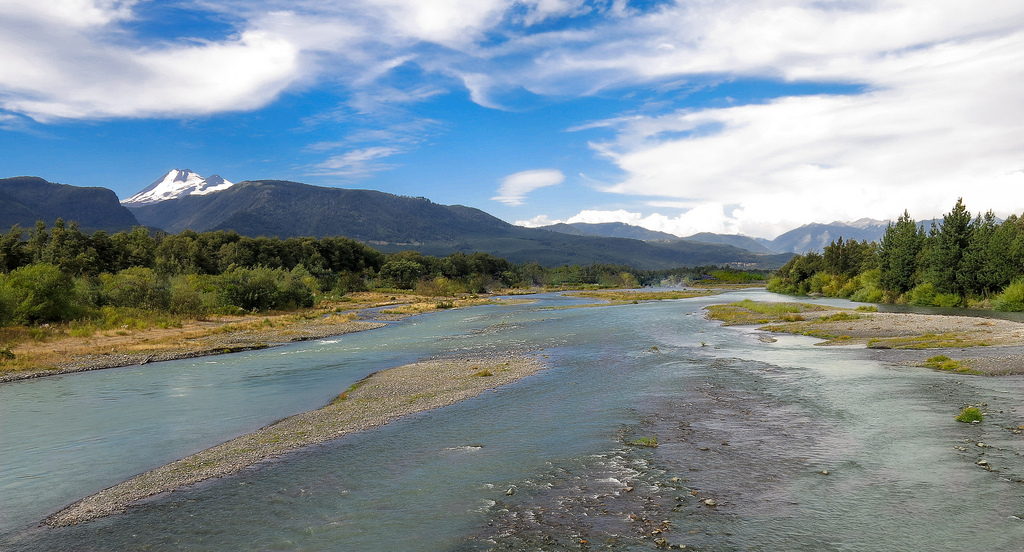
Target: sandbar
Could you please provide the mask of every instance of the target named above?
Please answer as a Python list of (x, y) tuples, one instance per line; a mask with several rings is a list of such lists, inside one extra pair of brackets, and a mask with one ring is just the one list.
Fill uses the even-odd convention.
[(544, 367), (544, 363), (534, 355), (522, 353), (506, 353), (494, 355), (431, 359), (377, 372), (354, 385), (329, 404), (319, 409), (289, 417), (263, 428), (134, 477), (79, 501), (48, 517), (44, 523), (54, 527), (71, 525), (126, 511), (133, 504), (148, 497), (169, 492), (213, 478), (231, 475), (257, 463), (303, 447), (333, 440), (349, 433), (378, 427), (404, 416), (449, 405), (535, 373)]

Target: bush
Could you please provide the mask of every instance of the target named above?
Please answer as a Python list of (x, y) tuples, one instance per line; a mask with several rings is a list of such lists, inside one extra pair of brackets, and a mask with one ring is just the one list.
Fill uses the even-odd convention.
[(1024, 278), (1018, 278), (1005, 288), (992, 302), (994, 310), (1010, 312), (1024, 312)]
[(138, 308), (149, 310), (163, 310), (168, 307), (171, 296), (171, 291), (166, 279), (159, 276), (154, 270), (144, 267), (131, 267), (114, 274), (104, 274), (99, 277), (102, 285), (101, 294), (101, 299), (104, 303), (118, 307)]
[(312, 306), (314, 301), (312, 290), (306, 280), (310, 274), (299, 266), (291, 271), (263, 267), (249, 268), (231, 267), (218, 278), (220, 286), (220, 306), (225, 307), (238, 307), (246, 311), (257, 312), (274, 309), (305, 307)]
[(933, 306), (934, 304), (937, 293), (933, 284), (929, 283), (921, 283), (909, 292), (909, 303), (918, 306)]
[(0, 279), (0, 306), (5, 307), (0, 318), (6, 318), (5, 323), (61, 322), (71, 320), (80, 315), (83, 310), (78, 304), (73, 281), (70, 276), (62, 272), (55, 266), (46, 263), (26, 266), (13, 271)]

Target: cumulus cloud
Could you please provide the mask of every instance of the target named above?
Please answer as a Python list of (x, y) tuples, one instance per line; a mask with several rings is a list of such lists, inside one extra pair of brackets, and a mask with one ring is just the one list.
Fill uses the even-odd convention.
[(564, 174), (559, 170), (553, 169), (540, 169), (519, 172), (505, 177), (498, 191), (498, 194), (490, 199), (498, 201), (510, 206), (516, 206), (521, 205), (527, 194), (539, 188), (561, 184), (565, 178)]
[[(625, 1), (543, 0), (354, 0), (340, 4), (290, 0), (203, 0), (202, 8), (222, 14), (235, 28), (225, 36), (151, 42), (130, 32), (137, 0), (9, 0), (0, 4), (0, 109), (40, 121), (113, 117), (170, 117), (260, 108), (292, 88), (327, 82), (343, 91), (349, 109), (365, 115), (428, 100), (458, 85), (483, 107), (505, 108), (504, 92), (525, 90), (537, 95), (570, 98), (713, 78), (723, 82), (757, 79), (777, 82), (845, 85), (845, 93), (772, 97), (703, 109), (675, 109), (670, 97), (600, 121), (582, 121), (571, 130), (613, 134), (592, 144), (593, 152), (617, 166), (624, 176), (603, 192), (678, 201), (686, 207), (664, 215), (641, 215), (646, 224), (715, 224), (708, 213), (722, 212), (721, 228), (760, 236), (804, 221), (865, 216), (887, 218), (907, 207), (934, 217), (962, 195), (969, 205), (1024, 210), (1019, 152), (1024, 150), (1024, 7), (1019, 2), (934, 0), (748, 0), (655, 2), (642, 10)], [(375, 167), (404, 143), (363, 144), (325, 161), (319, 169), (357, 172)], [(494, 200), (518, 206), (529, 192), (552, 181), (549, 173), (505, 181)], [(402, 67), (416, 67), (420, 82), (397, 86), (386, 77)], [(580, 18), (572, 25), (548, 24), (560, 19)]]
[[(1024, 105), (1011, 99), (1012, 91), (1024, 86), (1024, 32), (996, 39), (981, 39), (890, 55), (872, 68), (877, 89), (863, 94), (786, 97), (765, 103), (714, 109), (676, 111), (670, 114), (613, 121), (617, 131), (615, 140), (592, 143), (593, 148), (628, 173), (626, 179), (605, 189), (614, 193), (680, 198), (696, 203), (711, 202), (738, 205), (731, 215), (733, 225), (759, 235), (771, 227), (860, 216), (886, 218), (911, 205), (932, 214), (944, 211), (960, 196), (981, 208), (1007, 206), (1024, 207), (1024, 192), (1005, 176), (1020, 169), (1019, 152), (1024, 149)], [(995, 204), (990, 201), (993, 195), (1004, 198)]]

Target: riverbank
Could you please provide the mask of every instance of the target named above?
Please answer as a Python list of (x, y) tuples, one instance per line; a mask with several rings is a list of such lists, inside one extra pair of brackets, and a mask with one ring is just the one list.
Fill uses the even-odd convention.
[(292, 312), (255, 315), (211, 316), (202, 320), (189, 320), (175, 326), (140, 329), (123, 328), (80, 335), (65, 328), (45, 328), (39, 339), (23, 339), (11, 348), (14, 359), (0, 359), (0, 383), (62, 374), (259, 349), (301, 341), (318, 339), (381, 327), (383, 323), (437, 310), (492, 303), (494, 299), (488, 297), (438, 298), (410, 295), (394, 295), (367, 292), (353, 294), (345, 301), (326, 302), (314, 308)]
[(169, 492), (213, 478), (231, 475), (260, 462), (300, 448), (332, 440), (349, 433), (378, 427), (404, 416), (453, 404), (535, 373), (545, 366), (537, 357), (521, 353), (507, 353), (502, 355), (433, 359), (380, 371), (359, 382), (323, 408), (290, 417), (258, 430), (132, 478), (73, 504), (47, 518), (44, 523), (54, 527), (71, 525), (126, 511), (132, 504), (149, 497)]
[(712, 305), (707, 308), (707, 318), (721, 321), (726, 325), (755, 325), (762, 331), (812, 336), (823, 340), (819, 346), (861, 346), (878, 351), (876, 357), (900, 364), (926, 365), (928, 359), (943, 354), (958, 362), (964, 371), (992, 375), (1024, 374), (1024, 324), (1007, 320), (959, 316), (874, 312), (869, 309), (845, 309), (805, 303), (743, 301), (726, 305)]

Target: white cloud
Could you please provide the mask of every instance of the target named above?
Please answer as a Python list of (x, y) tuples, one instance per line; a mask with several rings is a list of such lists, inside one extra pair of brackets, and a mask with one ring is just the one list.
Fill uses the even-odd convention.
[(490, 199), (501, 202), (511, 206), (521, 205), (526, 195), (539, 188), (561, 184), (565, 178), (564, 174), (559, 170), (551, 169), (540, 169), (519, 172), (505, 177), (498, 191), (498, 194)]
[(358, 177), (389, 168), (394, 165), (379, 163), (379, 160), (401, 153), (401, 149), (394, 147), (385, 147), (372, 147), (352, 150), (340, 155), (334, 155), (316, 166), (317, 174), (328, 174), (349, 177)]
[(514, 224), (518, 226), (533, 228), (548, 226), (565, 222), (561, 220), (552, 219), (546, 215), (539, 215), (530, 219), (517, 221)]
[[(682, 210), (664, 215), (631, 213), (653, 228), (678, 234), (702, 226), (759, 235), (813, 220), (890, 217), (906, 208), (927, 217), (944, 212), (959, 195), (974, 209), (1024, 210), (1020, 155), (1024, 147), (1024, 4), (1002, 0), (736, 0), (716, 2), (682, 0), (639, 11), (623, 0), (587, 3), (582, 0), (354, 0), (338, 3), (297, 0), (202, 0), (203, 8), (221, 13), (236, 27), (224, 37), (155, 41), (131, 34), (137, 0), (7, 0), (0, 3), (0, 108), (41, 121), (119, 117), (171, 117), (260, 108), (292, 88), (327, 82), (345, 92), (347, 108), (362, 115), (426, 101), (459, 85), (482, 107), (502, 108), (501, 93), (514, 90), (561, 97), (628, 92), (683, 81), (712, 78), (725, 82), (754, 78), (784, 83), (829, 83), (862, 87), (846, 94), (783, 97), (726, 107), (668, 111), (646, 106), (599, 121), (581, 121), (570, 130), (613, 132), (614, 137), (593, 143), (594, 151), (619, 167), (625, 176), (602, 190), (683, 204)], [(386, 166), (379, 161), (411, 146), (411, 137), (397, 147), (385, 134), (359, 128), (367, 143), (350, 137), (337, 142), (355, 150), (328, 158), (318, 170), (360, 175)], [(515, 206), (536, 187), (562, 182), (561, 171), (529, 171), (507, 178), (494, 199)], [(398, 85), (387, 78), (402, 67), (416, 67), (422, 81)], [(569, 28), (547, 22), (588, 14)]]

